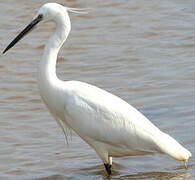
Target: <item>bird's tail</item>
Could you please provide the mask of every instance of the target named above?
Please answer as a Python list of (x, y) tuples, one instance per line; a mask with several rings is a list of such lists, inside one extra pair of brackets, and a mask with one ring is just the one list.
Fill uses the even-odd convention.
[(167, 134), (166, 133), (162, 133), (161, 136), (161, 138), (156, 141), (156, 143), (161, 152), (162, 152), (169, 155), (170, 156), (179, 161), (185, 162), (185, 164), (192, 155), (189, 151), (180, 144), (173, 138)]

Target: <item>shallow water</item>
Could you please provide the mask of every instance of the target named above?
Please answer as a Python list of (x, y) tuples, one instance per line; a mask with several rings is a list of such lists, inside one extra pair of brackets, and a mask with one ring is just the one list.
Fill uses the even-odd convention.
[[(80, 16), (71, 14), (72, 26), (72, 31), (66, 43), (59, 54), (58, 74), (61, 79), (68, 80), (81, 80), (103, 88), (121, 97), (141, 111), (155, 124), (161, 129), (174, 137), (186, 147), (195, 155), (195, 83), (194, 79), (195, 75), (195, 2), (191, 0), (186, 1), (176, 0), (152, 0), (148, 1), (140, 0), (127, 1), (73, 0), (58, 0), (57, 2), (73, 7), (89, 7), (94, 9), (88, 15)], [(38, 28), (17, 45), (4, 56), (0, 57), (0, 137), (0, 179), (39, 179), (43, 180), (64, 179), (107, 179), (102, 163), (93, 150), (78, 137), (73, 134), (69, 146), (67, 146), (62, 132), (48, 112), (40, 98), (36, 81), (37, 67), (45, 43), (53, 29), (53, 24), (47, 24)], [(187, 170), (179, 163), (166, 156), (157, 155), (149, 156), (114, 158), (114, 173), (111, 179), (147, 179), (158, 180), (195, 179), (195, 157), (190, 158)], [(2, 51), (6, 46), (32, 18), (36, 11), (47, 0), (7, 0), (0, 2), (0, 50)]]

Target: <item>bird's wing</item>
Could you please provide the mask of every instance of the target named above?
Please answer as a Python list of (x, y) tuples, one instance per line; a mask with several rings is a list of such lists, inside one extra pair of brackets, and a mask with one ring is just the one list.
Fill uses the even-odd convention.
[[(114, 144), (120, 144), (134, 147), (135, 149), (138, 148), (142, 147), (146, 145), (153, 144), (152, 137), (156, 135), (161, 132), (157, 127), (152, 124), (149, 120), (138, 111), (126, 102), (120, 98), (108, 92), (94, 86), (84, 83), (76, 81), (69, 81), (67, 85), (69, 88), (69, 93), (66, 97), (65, 110), (65, 114), (71, 126), (80, 136), (85, 137), (89, 137), (94, 140), (107, 143)], [(147, 147), (143, 147), (146, 149)], [(152, 147), (148, 147), (150, 149)]]
[(138, 111), (126, 102), (120, 98), (108, 92), (94, 86), (84, 83), (76, 81), (69, 81), (66, 85), (67, 89), (69, 89), (66, 94), (66, 97), (64, 107), (64, 113), (66, 121), (73, 130), (84, 139), (89, 138), (94, 141), (110, 145), (114, 147), (119, 146), (119, 148), (132, 150), (135, 152), (134, 156), (138, 152), (143, 152), (143, 154), (151, 153), (156, 152), (160, 152), (165, 153), (178, 160), (186, 162), (191, 155), (191, 153), (177, 142), (177, 141), (167, 134), (162, 132), (154, 125), (143, 115)]

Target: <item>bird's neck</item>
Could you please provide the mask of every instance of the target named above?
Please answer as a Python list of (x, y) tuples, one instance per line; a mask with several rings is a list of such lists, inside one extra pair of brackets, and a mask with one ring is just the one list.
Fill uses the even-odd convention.
[(45, 90), (45, 88), (48, 88), (48, 84), (51, 89), (51, 83), (54, 86), (58, 84), (56, 83), (60, 81), (57, 76), (56, 73), (56, 66), (57, 56), (60, 49), (66, 39), (67, 38), (70, 31), (70, 26), (71, 28), (69, 17), (66, 19), (63, 18), (57, 22), (56, 23), (56, 29), (52, 36), (49, 39), (45, 47), (43, 54), (42, 59), (40, 63), (38, 75), (38, 79), (40, 90)]

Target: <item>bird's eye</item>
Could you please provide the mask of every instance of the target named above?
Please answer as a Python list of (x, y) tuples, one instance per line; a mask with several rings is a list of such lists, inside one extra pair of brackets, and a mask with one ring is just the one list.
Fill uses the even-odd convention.
[(38, 17), (38, 19), (42, 20), (43, 18), (43, 14), (39, 14)]

